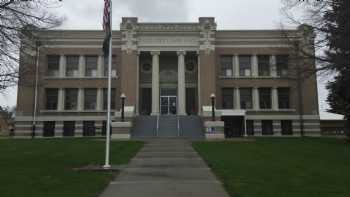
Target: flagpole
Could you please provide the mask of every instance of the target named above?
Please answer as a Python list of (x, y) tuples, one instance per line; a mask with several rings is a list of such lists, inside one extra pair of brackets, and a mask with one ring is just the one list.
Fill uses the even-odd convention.
[(109, 45), (108, 64), (108, 85), (107, 104), (107, 110), (106, 137), (106, 146), (105, 165), (102, 167), (106, 168), (110, 168), (111, 167), (110, 162), (110, 149), (111, 125), (111, 81), (112, 61), (112, 0), (109, 0), (109, 5), (110, 3), (109, 9), (110, 9), (109, 13), (110, 13), (109, 19), (110, 21), (110, 36)]

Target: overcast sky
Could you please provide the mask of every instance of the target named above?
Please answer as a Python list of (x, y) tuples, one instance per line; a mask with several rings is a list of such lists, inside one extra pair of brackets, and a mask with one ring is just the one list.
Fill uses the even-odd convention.
[[(280, 11), (282, 5), (280, 0), (185, 0), (113, 0), (113, 29), (118, 29), (122, 16), (134, 16), (139, 17), (139, 21), (144, 22), (192, 22), (197, 21), (199, 16), (210, 16), (215, 17), (218, 25), (218, 29), (272, 29), (279, 28), (283, 17)], [(53, 10), (59, 15), (65, 17), (64, 23), (59, 29), (102, 29), (103, 0), (64, 0), (58, 7)], [(16, 105), (16, 88), (11, 88), (0, 95), (0, 104), (3, 106), (12, 106)], [(323, 85), (327, 82), (326, 77), (319, 77), (319, 91), (320, 107), (322, 111), (328, 107), (325, 101), (327, 93)]]

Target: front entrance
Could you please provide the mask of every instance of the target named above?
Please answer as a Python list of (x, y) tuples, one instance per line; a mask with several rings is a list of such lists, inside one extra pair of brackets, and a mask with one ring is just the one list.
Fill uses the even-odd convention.
[(161, 96), (160, 99), (160, 105), (161, 115), (176, 115), (177, 111), (177, 97), (175, 96)]

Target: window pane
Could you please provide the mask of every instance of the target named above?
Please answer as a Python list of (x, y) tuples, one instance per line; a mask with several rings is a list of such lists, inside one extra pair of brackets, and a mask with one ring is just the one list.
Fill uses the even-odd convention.
[(98, 57), (96, 56), (86, 56), (86, 61), (85, 59), (86, 63), (85, 72), (86, 76), (96, 77), (97, 75), (97, 71)]
[(95, 130), (96, 132), (95, 123), (94, 121), (83, 121), (83, 136), (95, 136)]
[(290, 120), (281, 120), (281, 125), (282, 135), (293, 135), (292, 121)]
[(252, 109), (252, 89), (250, 88), (241, 88), (240, 91), (240, 101), (241, 109)]
[(290, 89), (288, 88), (278, 88), (278, 100), (279, 108), (282, 109), (289, 109), (290, 107)]
[(270, 76), (270, 57), (267, 55), (259, 55), (258, 58), (258, 64), (259, 76)]
[(220, 58), (221, 72), (221, 76), (228, 77), (232, 77), (233, 75), (233, 57), (231, 56), (223, 56)]
[(269, 88), (259, 88), (259, 98), (260, 108), (263, 109), (271, 109), (271, 89)]
[(277, 75), (280, 76), (286, 76), (288, 75), (288, 71), (289, 57), (288, 55), (278, 55), (277, 54), (276, 59)]
[(240, 55), (239, 58), (240, 75), (241, 76), (251, 76), (251, 56), (249, 55)]
[(77, 105), (78, 89), (65, 89), (65, 110), (77, 110)]
[[(113, 55), (112, 58), (112, 77), (115, 77), (116, 76), (117, 64), (117, 59), (115, 55)], [(108, 76), (108, 58), (104, 58), (104, 76)]]
[(46, 109), (49, 110), (57, 110), (58, 100), (58, 89), (46, 89)]
[(47, 75), (50, 76), (58, 76), (59, 74), (59, 61), (60, 57), (57, 55), (50, 55), (48, 56), (47, 57), (48, 62), (47, 69)]
[(252, 136), (253, 134), (254, 136), (254, 120), (247, 120), (246, 122), (246, 126), (247, 134)]
[(231, 88), (225, 88), (223, 89), (222, 90), (222, 105), (223, 109), (233, 109), (234, 107), (233, 103), (234, 95), (233, 96), (234, 90)]
[(75, 122), (73, 121), (66, 121), (64, 122), (63, 131), (63, 136), (74, 136), (75, 128)]
[(44, 121), (43, 130), (43, 136), (46, 137), (53, 137), (55, 134), (55, 121), (46, 121), (45, 123)]
[[(103, 109), (105, 109), (106, 111), (107, 107), (107, 103), (108, 93), (107, 88), (104, 88), (103, 91)], [(115, 109), (115, 97), (116, 99), (115, 89), (112, 88), (111, 91), (111, 109)]]
[(84, 109), (89, 110), (94, 110), (96, 109), (97, 97), (97, 89), (85, 89), (84, 92), (84, 101), (85, 99), (84, 105)]
[(79, 74), (79, 56), (66, 56), (66, 76), (71, 77), (80, 75)]
[(262, 120), (262, 135), (273, 135), (273, 125), (272, 120)]

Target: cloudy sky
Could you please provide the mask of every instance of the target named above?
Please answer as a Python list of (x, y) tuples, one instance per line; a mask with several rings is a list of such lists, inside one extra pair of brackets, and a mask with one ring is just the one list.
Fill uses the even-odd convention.
[[(113, 29), (119, 29), (119, 25), (122, 16), (137, 16), (141, 22), (190, 22), (197, 21), (199, 16), (214, 16), (218, 25), (218, 29), (272, 29), (280, 27), (281, 22), (285, 22), (281, 13), (282, 4), (280, 0), (216, 0), (217, 1), (209, 0), (113, 0)], [(101, 25), (103, 9), (103, 0), (65, 0), (52, 11), (65, 18), (65, 22), (59, 29), (102, 29)], [(3, 106), (14, 106), (16, 103), (16, 88), (8, 90), (0, 95), (0, 104)], [(327, 93), (324, 87), (327, 77), (320, 76), (319, 79), (319, 87), (320, 107), (322, 111), (328, 107), (325, 101)]]

